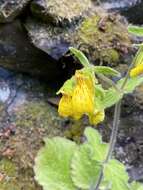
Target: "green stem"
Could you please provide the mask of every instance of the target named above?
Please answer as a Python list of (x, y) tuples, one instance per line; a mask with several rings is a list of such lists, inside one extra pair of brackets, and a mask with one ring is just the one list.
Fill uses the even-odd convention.
[[(120, 113), (121, 103), (121, 99), (115, 106), (114, 117), (113, 124), (112, 135), (111, 133), (110, 144), (109, 149), (106, 157), (104, 163), (105, 165), (105, 163), (109, 163), (107, 162), (111, 159), (112, 155), (116, 142), (119, 125)], [(103, 174), (104, 166), (103, 164), (102, 170), (101, 168), (100, 174), (95, 187), (94, 190), (98, 190), (101, 183), (103, 179)]]
[(105, 163), (109, 163), (107, 162), (111, 159), (112, 155), (116, 142), (118, 130), (120, 121), (120, 117), (121, 103), (121, 99), (115, 106), (114, 116), (113, 125), (112, 133), (111, 135), (109, 148), (105, 161)]

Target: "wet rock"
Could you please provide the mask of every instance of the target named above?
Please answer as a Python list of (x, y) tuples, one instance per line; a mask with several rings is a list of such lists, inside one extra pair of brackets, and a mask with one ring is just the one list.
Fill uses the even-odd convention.
[(21, 13), (23, 9), (28, 3), (31, 0), (1, 0), (0, 5), (0, 23), (10, 22), (14, 20), (13, 19)]
[(15, 22), (4, 25), (2, 23), (0, 26), (0, 66), (16, 71), (28, 73), (34, 76), (42, 77), (48, 80), (50, 80), (60, 76), (62, 70), (62, 66), (59, 64), (53, 59), (45, 53), (34, 47), (26, 35), (26, 33), (19, 20), (16, 20)]
[(43, 20), (47, 22), (50, 22), (62, 25), (64, 25), (76, 20), (83, 16), (83, 12), (84, 14), (91, 6), (91, 0), (73, 0), (75, 1), (70, 0), (66, 1), (68, 0), (33, 0), (33, 2), (31, 4), (31, 9), (32, 13)]
[(34, 45), (49, 54), (51, 57), (59, 59), (61, 57), (68, 51), (69, 46), (75, 47), (83, 51), (88, 57), (91, 61), (95, 62), (95, 60), (100, 60), (112, 64), (117, 63), (123, 56), (127, 54), (129, 49), (131, 45), (128, 33), (126, 27), (127, 25), (119, 15), (109, 14), (103, 11), (99, 10), (93, 10), (92, 14), (85, 18), (75, 26), (73, 25), (64, 27), (49, 25), (51, 24), (44, 24), (33, 19), (28, 19), (26, 23), (26, 27)]

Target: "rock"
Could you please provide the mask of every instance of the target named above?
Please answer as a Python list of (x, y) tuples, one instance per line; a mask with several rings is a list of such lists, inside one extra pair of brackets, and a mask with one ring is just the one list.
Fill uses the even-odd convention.
[(138, 0), (136, 4), (134, 6), (124, 9), (120, 11), (122, 15), (123, 15), (127, 18), (130, 23), (135, 24), (143, 24), (143, 18), (142, 20), (143, 16), (143, 1)]
[(112, 65), (120, 61), (123, 56), (128, 54), (129, 48), (130, 50), (131, 44), (130, 39), (127, 30), (127, 24), (123, 18), (119, 15), (115, 15), (114, 13), (109, 14), (99, 9), (96, 13), (93, 14), (82, 22), (81, 25), (76, 32), (72, 38), (73, 40), (74, 38), (74, 45), (76, 45), (81, 51), (85, 52), (92, 61), (99, 60), (107, 63)]
[(65, 55), (68, 50), (70, 45), (70, 41), (68, 39), (68, 35), (74, 31), (72, 29), (67, 27), (63, 28), (57, 26), (47, 25), (37, 21), (34, 19), (28, 19), (26, 25), (25, 25), (30, 37), (31, 38), (34, 45), (45, 52), (49, 55), (54, 59), (58, 60), (64, 55)]
[(117, 11), (119, 12), (127, 18), (129, 22), (136, 24), (143, 24), (142, 18), (143, 16), (142, 12), (143, 8), (143, 1), (139, 0), (115, 0), (117, 1), (113, 0), (106, 0), (102, 2), (100, 6), (109, 11)]
[(31, 39), (34, 45), (47, 53), (52, 57), (58, 59), (62, 57), (68, 50), (69, 47), (72, 46), (77, 48), (83, 51), (88, 57), (91, 61), (95, 62), (95, 60), (100, 60), (112, 64), (116, 63), (127, 54), (131, 46), (130, 39), (126, 28), (128, 23), (125, 23), (122, 17), (118, 15), (109, 14), (104, 11), (100, 9), (101, 10), (95, 10), (76, 25), (76, 26), (72, 25), (64, 27), (65, 28), (58, 26), (54, 26), (50, 24), (44, 24), (33, 19), (28, 19), (25, 25)]
[(28, 3), (31, 0), (1, 0), (0, 5), (0, 23), (10, 22), (14, 20), (13, 19), (21, 13), (23, 9)]
[(84, 14), (91, 6), (91, 0), (73, 0), (75, 1), (70, 0), (66, 1), (68, 0), (33, 0), (33, 1), (31, 4), (31, 9), (32, 13), (43, 20), (47, 22), (50, 22), (58, 24), (62, 24), (64, 25), (70, 23), (75, 20), (76, 20), (83, 16), (83, 12)]
[(50, 137), (57, 136), (63, 136), (64, 124), (64, 120), (58, 116), (57, 109), (49, 105), (47, 102), (48, 97), (49, 97), (56, 93), (55, 90), (51, 89), (47, 84), (34, 80), (27, 76), (17, 74), (5, 80), (11, 90), (11, 95), (6, 102), (1, 102), (0, 111), (0, 175), (3, 174), (3, 178), (0, 182), (0, 190), (18, 190), (22, 189), (33, 190), (42, 190), (36, 183), (34, 179), (34, 174), (33, 170), (34, 160), (37, 153), (42, 145), (43, 139), (46, 136)]
[(46, 79), (47, 80), (52, 80), (59, 77), (62, 71), (62, 65), (59, 64), (49, 56), (45, 53), (34, 47), (26, 35), (24, 29), (21, 24), (19, 20), (16, 20), (15, 22), (4, 25), (2, 23), (0, 26), (0, 66), (10, 69), (15, 71), (28, 73), (34, 76), (38, 77), (42, 77)]
[(138, 87), (136, 89), (133, 95), (135, 100), (135, 105), (141, 110), (143, 110), (143, 84)]
[(100, 1), (104, 3), (101, 3), (101, 5), (104, 9), (109, 10), (116, 11), (116, 10), (120, 11), (121, 10), (125, 10), (134, 6), (140, 2), (140, 0), (129, 0), (131, 1), (127, 0), (104, 0)]

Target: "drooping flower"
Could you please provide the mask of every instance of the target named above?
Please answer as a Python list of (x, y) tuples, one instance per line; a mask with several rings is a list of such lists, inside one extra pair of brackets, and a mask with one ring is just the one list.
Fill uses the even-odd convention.
[(96, 96), (95, 89), (95, 85), (97, 82), (94, 73), (90, 72), (86, 70), (77, 70), (74, 77), (67, 81), (65, 83), (62, 87), (58, 93), (62, 93), (62, 97), (59, 103), (59, 106), (58, 111), (60, 116), (67, 117), (71, 117), (75, 119), (76, 120), (80, 119), (84, 114), (88, 116), (91, 124), (97, 124), (102, 121), (104, 120), (104, 111), (99, 111), (98, 109), (95, 113), (95, 109), (96, 105), (95, 103), (96, 99), (95, 94)]
[(90, 114), (94, 112), (94, 100), (95, 96), (94, 91), (95, 90), (94, 85), (94, 81), (90, 77), (85, 75), (79, 71), (76, 71), (75, 76), (76, 82), (76, 86), (73, 92), (72, 101), (74, 117), (75, 119), (79, 119), (84, 114)]
[(140, 64), (133, 68), (130, 72), (130, 77), (135, 77), (140, 75), (143, 74), (143, 63)]

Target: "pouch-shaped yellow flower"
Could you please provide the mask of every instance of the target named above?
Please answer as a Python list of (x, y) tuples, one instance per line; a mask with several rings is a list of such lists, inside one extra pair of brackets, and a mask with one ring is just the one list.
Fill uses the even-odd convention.
[(99, 111), (94, 114), (89, 116), (89, 120), (90, 124), (96, 125), (104, 120), (105, 116), (105, 112), (103, 111)]
[(139, 75), (143, 74), (143, 63), (138, 65), (130, 71), (130, 77), (135, 77)]
[(60, 116), (65, 117), (72, 116), (73, 113), (72, 108), (72, 96), (65, 94), (64, 93), (59, 103), (58, 112)]
[(73, 90), (72, 101), (73, 111), (74, 115), (73, 115), (75, 119), (79, 119), (84, 114), (90, 114), (94, 112), (94, 98), (95, 94), (94, 93), (94, 84), (90, 77), (86, 76), (78, 71), (77, 71), (75, 75), (76, 81), (76, 85), (74, 91)]

